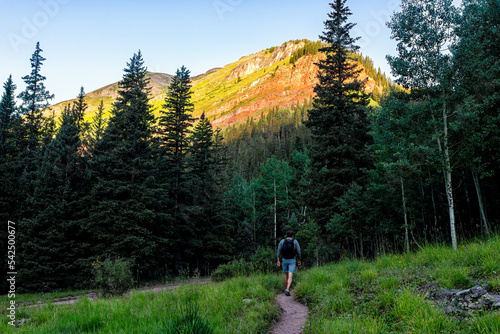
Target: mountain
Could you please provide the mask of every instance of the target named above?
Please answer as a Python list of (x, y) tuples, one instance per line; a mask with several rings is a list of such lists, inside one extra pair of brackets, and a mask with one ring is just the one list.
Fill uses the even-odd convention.
[[(201, 75), (192, 78), (193, 93), (192, 100), (195, 106), (195, 118), (204, 113), (210, 119), (215, 127), (223, 128), (244, 121), (249, 117), (258, 118), (273, 108), (289, 108), (295, 104), (302, 104), (312, 98), (314, 94), (313, 90), (318, 81), (317, 76), (318, 69), (315, 64), (325, 55), (317, 52), (322, 43), (305, 40), (288, 41), (280, 46), (269, 48), (242, 58), (221, 68), (214, 68)], [(363, 71), (360, 79), (367, 79), (366, 92), (378, 95), (384, 91), (390, 81), (374, 69), (373, 64), (369, 58), (358, 55), (358, 62)], [(102, 98), (106, 110), (109, 112), (111, 105), (116, 99), (118, 95), (118, 83), (113, 83), (87, 94), (86, 99), (89, 106), (86, 119), (91, 119)], [(168, 74), (149, 72), (151, 86), (152, 102), (156, 114), (161, 108), (172, 76)], [(73, 101), (63, 101), (51, 108), (56, 115), (62, 111), (65, 105)]]

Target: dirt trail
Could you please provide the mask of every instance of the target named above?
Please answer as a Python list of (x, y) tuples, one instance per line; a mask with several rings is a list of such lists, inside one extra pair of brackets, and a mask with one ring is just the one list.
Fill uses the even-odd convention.
[(299, 334), (303, 332), (303, 328), (306, 322), (308, 312), (308, 308), (304, 305), (295, 300), (292, 291), (292, 296), (286, 296), (285, 294), (281, 294), (277, 296), (277, 301), (279, 305), (282, 309), (282, 314), (279, 321), (275, 326), (271, 334)]
[[(128, 292), (128, 295), (134, 291), (139, 292), (149, 292), (147, 291), (159, 292), (163, 290), (170, 290), (178, 288), (182, 285), (205, 284), (210, 283), (210, 278), (200, 278), (198, 279), (191, 279), (184, 281), (158, 285), (139, 288), (137, 289), (133, 289)], [(79, 298), (84, 296), (68, 296), (70, 297), (58, 298), (53, 300), (51, 305), (69, 305), (77, 303)], [(45, 303), (39, 302), (38, 303), (27, 305), (18, 305), (21, 307), (28, 307), (26, 308), (38, 307), (46, 305)], [(94, 300), (98, 299), (97, 294), (95, 293), (90, 293), (86, 295), (90, 300)]]

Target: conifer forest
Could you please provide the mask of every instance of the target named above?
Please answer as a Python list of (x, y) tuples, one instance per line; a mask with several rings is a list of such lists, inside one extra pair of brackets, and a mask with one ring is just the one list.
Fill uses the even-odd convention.
[[(138, 50), (124, 66), (123, 75), (109, 117), (103, 117), (103, 106), (91, 120), (85, 115), (88, 107), (84, 88), (75, 93), (76, 99), (57, 116), (50, 111), (55, 97), (45, 85), (43, 44), (37, 43), (30, 59), (31, 71), (22, 78), (26, 88), (18, 92), (15, 77), (3, 78), (0, 105), (0, 211), (1, 231), (6, 233), (8, 221), (16, 223), (16, 261), (18, 286), (25, 291), (51, 291), (67, 287), (84, 288), (91, 284), (94, 264), (107, 259), (127, 259), (137, 282), (195, 272), (208, 276), (221, 264), (262, 255), (275, 262), (275, 248), (288, 229), (296, 231), (306, 266), (319, 265), (345, 258), (373, 259), (377, 254), (414, 251), (423, 245), (443, 243), (454, 249), (465, 240), (488, 237), (500, 230), (500, 3), (496, 0), (464, 0), (458, 8), (449, 0), (402, 0), (401, 7), (387, 23), (398, 48), (387, 52), (394, 83), (375, 71), (369, 75), (384, 83), (386, 90), (367, 95), (358, 64), (371, 61), (361, 56), (346, 0), (334, 0), (318, 42), (312, 42), (289, 58), (292, 65), (303, 55), (322, 53), (314, 97), (290, 108), (263, 109), (260, 116), (224, 128), (214, 127), (206, 115), (193, 117), (191, 71), (181, 65), (169, 85), (160, 110), (154, 111), (144, 55)], [(4, 274), (9, 261), (5, 247), (0, 262)], [(4, 246), (8, 237), (1, 233)], [(5, 278), (0, 285), (6, 290)]]

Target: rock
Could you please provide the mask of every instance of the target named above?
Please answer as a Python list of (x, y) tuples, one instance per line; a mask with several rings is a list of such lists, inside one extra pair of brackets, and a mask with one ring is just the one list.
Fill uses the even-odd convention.
[(253, 302), (253, 299), (243, 299), (243, 302), (248, 304)]
[(24, 319), (21, 319), (17, 321), (16, 322), (16, 327), (21, 326), (25, 323), (30, 322), (31, 320), (31, 318), (26, 319), (22, 318)]
[(479, 298), (485, 294), (487, 293), (486, 289), (478, 285), (475, 286), (469, 289), (460, 291), (455, 294), (458, 296), (463, 296), (461, 295), (468, 296), (475, 299)]
[(427, 299), (434, 301), (438, 305), (443, 308), (446, 314), (452, 314), (459, 317), (464, 316), (478, 312), (500, 308), (500, 296), (496, 295), (490, 295), (486, 289), (478, 285), (466, 290), (453, 290), (443, 289), (436, 283), (432, 283), (418, 289), (421, 294), (425, 295)]

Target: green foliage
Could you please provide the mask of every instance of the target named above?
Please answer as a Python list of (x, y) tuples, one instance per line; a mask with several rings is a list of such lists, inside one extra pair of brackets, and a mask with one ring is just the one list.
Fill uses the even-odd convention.
[(367, 149), (371, 139), (368, 133), (369, 129), (369, 124), (365, 107), (368, 103), (367, 96), (363, 93), (364, 82), (357, 80), (360, 71), (352, 61), (351, 53), (359, 48), (354, 44), (357, 39), (349, 37), (353, 24), (346, 21), (351, 13), (349, 8), (345, 6), (345, 0), (338, 0), (331, 4), (332, 12), (328, 14), (330, 19), (325, 22), (325, 31), (320, 38), (327, 45), (319, 50), (326, 54), (326, 59), (319, 61), (319, 82), (315, 88), (316, 97), (313, 102), (313, 108), (309, 110), (306, 125), (312, 133), (313, 144), (310, 150), (310, 187), (307, 197), (307, 204), (312, 209), (309, 218), (314, 220), (319, 227), (324, 239), (326, 238), (328, 221), (341, 212), (338, 201), (348, 190), (354, 181), (362, 185), (366, 180), (366, 169), (370, 167), (369, 155)]
[(16, 205), (20, 200), (21, 196), (19, 186), (19, 176), (21, 167), (21, 163), (18, 150), (20, 131), (20, 127), (22, 120), (17, 114), (18, 109), (16, 105), (15, 96), (16, 85), (13, 82), (11, 75), (3, 85), (4, 90), (0, 102), (0, 181), (3, 186), (0, 189), (0, 207), (4, 208), (0, 211), (0, 219), (5, 222), (13, 219), (16, 209)]
[(94, 278), (94, 284), (101, 294), (106, 296), (113, 295), (121, 295), (126, 292), (132, 287), (133, 281), (130, 261), (122, 258), (113, 259), (107, 258), (103, 261), (96, 260), (96, 261), (92, 263), (92, 271)]
[(271, 248), (259, 248), (251, 257), (249, 261), (247, 261), (242, 258), (238, 260), (234, 260), (229, 263), (221, 265), (212, 273), (211, 278), (213, 281), (218, 282), (224, 281), (231, 278), (238, 277), (243, 277), (260, 274), (266, 274), (276, 272), (276, 251)]
[[(79, 190), (83, 185), (84, 177), (79, 167), (84, 161), (79, 150), (82, 144), (80, 138), (84, 107), (76, 103), (71, 110), (68, 106), (61, 117), (61, 124), (54, 138), (41, 149), (40, 165), (35, 173), (34, 192), (26, 200), (33, 213), (33, 217), (19, 221), (23, 265), (19, 272), (21, 281), (25, 289), (47, 290), (82, 282), (86, 276), (82, 267), (82, 263), (88, 254), (86, 250), (88, 246), (83, 232), (73, 213), (77, 211), (81, 194)], [(61, 261), (60, 255), (64, 253), (65, 261)]]
[(229, 179), (238, 174), (247, 179), (258, 177), (261, 173), (260, 165), (273, 156), (281, 160), (291, 161), (294, 150), (302, 152), (310, 145), (311, 139), (310, 131), (304, 126), (303, 122), (307, 116), (307, 111), (310, 107), (309, 101), (304, 101), (303, 105), (295, 105), (290, 109), (273, 109), (268, 111), (267, 114), (263, 112), (258, 120), (250, 118), (243, 124), (231, 126), (223, 131), (224, 141), (227, 148), (228, 159), (226, 168)]
[(142, 55), (140, 51), (133, 56), (125, 69), (123, 78), (119, 85), (119, 97), (113, 106), (108, 124), (99, 141), (92, 147), (87, 178), (90, 188), (82, 199), (88, 208), (81, 220), (81, 224), (90, 235), (91, 253), (87, 263), (89, 269), (91, 260), (108, 253), (111, 256), (131, 259), (136, 266), (136, 270), (145, 271), (153, 267), (161, 257), (167, 255), (161, 247), (165, 245), (166, 233), (166, 216), (161, 210), (163, 192), (156, 180), (153, 158), (153, 116), (149, 100), (149, 82)]
[(304, 46), (293, 53), (289, 60), (290, 64), (295, 64), (297, 60), (304, 56), (309, 55), (314, 55), (318, 53), (321, 48), (325, 46), (321, 41), (312, 42), (308, 40), (306, 40)]
[(247, 262), (243, 258), (238, 260), (234, 260), (229, 263), (221, 265), (211, 274), (211, 279), (216, 282), (220, 282), (231, 278), (238, 277), (244, 277), (250, 275), (251, 271), (252, 264)]
[(26, 87), (24, 91), (20, 93), (18, 97), (22, 102), (20, 109), (21, 114), (26, 116), (24, 121), (28, 144), (32, 149), (38, 147), (38, 145), (44, 120), (42, 113), (43, 109), (49, 106), (49, 101), (53, 99), (55, 95), (48, 93), (50, 92), (46, 90), (44, 82), (47, 79), (41, 73), (41, 68), (45, 59), (41, 54), (43, 50), (40, 47), (39, 42), (37, 42), (35, 50), (30, 60), (31, 64), (31, 73), (23, 77)]

